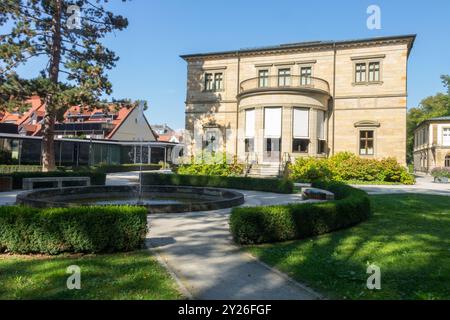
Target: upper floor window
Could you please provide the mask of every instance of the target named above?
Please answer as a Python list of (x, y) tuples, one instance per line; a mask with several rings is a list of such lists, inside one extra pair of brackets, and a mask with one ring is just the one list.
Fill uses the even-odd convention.
[(370, 63), (369, 64), (369, 77), (368, 81), (371, 82), (376, 82), (380, 81), (380, 63), (378, 62), (372, 62)]
[(259, 82), (259, 87), (266, 87), (268, 86), (268, 82), (269, 72), (268, 70), (260, 70), (258, 74)]
[(205, 76), (205, 90), (208, 91), (213, 91), (213, 74), (211, 73), (206, 73)]
[(311, 85), (312, 68), (310, 67), (301, 67), (300, 71), (301, 75), (301, 85)]
[(278, 72), (278, 85), (282, 87), (285, 86), (290, 86), (291, 78), (291, 70), (289, 69), (279, 69)]
[(381, 81), (381, 63), (378, 61), (374, 61), (372, 62), (364, 62), (356, 63), (355, 66), (355, 83), (377, 83)]
[(372, 130), (361, 130), (360, 133), (360, 155), (374, 155), (374, 131)]
[(214, 73), (216, 74), (210, 73), (206, 73), (205, 76), (205, 91), (222, 91), (223, 89), (223, 73)]
[(446, 146), (450, 146), (450, 128), (443, 128), (443, 145)]
[(356, 64), (355, 73), (355, 82), (359, 83), (360, 82), (366, 82), (366, 64), (364, 63), (358, 63)]
[(217, 91), (222, 91), (223, 89), (223, 74), (221, 73), (217, 73), (215, 74), (214, 83), (214, 89)]

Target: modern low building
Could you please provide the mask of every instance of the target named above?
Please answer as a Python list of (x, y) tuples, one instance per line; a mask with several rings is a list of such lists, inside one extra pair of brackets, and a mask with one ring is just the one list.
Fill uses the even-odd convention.
[[(76, 138), (127, 141), (139, 140), (148, 141), (156, 141), (157, 136), (149, 124), (143, 112), (143, 108), (139, 106), (124, 106), (118, 108), (112, 105), (104, 109), (91, 109), (86, 107), (74, 106), (68, 109), (63, 116), (63, 120), (56, 123), (54, 132), (56, 137), (60, 138), (69, 137)], [(25, 113), (12, 112), (3, 112), (0, 123), (13, 123), (18, 126), (20, 134), (28, 136), (42, 136), (42, 125), (45, 114), (45, 105), (38, 96), (33, 96), (27, 101), (31, 107)]]
[(414, 149), (413, 153), (414, 159), (414, 167), (415, 171), (427, 173), (431, 172), (431, 170), (437, 167), (445, 167), (450, 168), (450, 116), (431, 118), (419, 124), (414, 133)]
[(188, 144), (188, 154), (197, 154), (205, 150), (225, 152), (231, 155), (237, 155), (240, 160), (262, 163), (280, 163), (286, 159), (307, 156), (326, 157), (341, 151), (349, 151), (367, 158), (395, 157), (400, 163), (406, 165), (407, 63), (416, 35), (405, 35), (357, 40), (308, 42), (220, 52), (181, 55), (188, 65), (186, 107), (186, 130), (191, 132), (192, 139)]

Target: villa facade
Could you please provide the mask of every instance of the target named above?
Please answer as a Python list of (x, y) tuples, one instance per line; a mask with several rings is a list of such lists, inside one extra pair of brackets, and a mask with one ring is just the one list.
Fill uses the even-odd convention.
[(203, 151), (225, 152), (230, 155), (237, 155), (240, 160), (261, 163), (280, 163), (287, 159), (306, 156), (326, 157), (341, 151), (350, 151), (363, 157), (374, 158), (394, 157), (402, 164), (406, 164), (407, 61), (415, 39), (415, 35), (400, 36), (344, 41), (319, 41), (222, 52), (182, 55), (187, 65), (186, 130), (193, 135), (188, 145), (188, 154), (198, 154)]
[(415, 171), (430, 173), (433, 168), (442, 167), (450, 168), (450, 116), (429, 119), (419, 124), (414, 133), (414, 150), (413, 154), (414, 158), (414, 167)]

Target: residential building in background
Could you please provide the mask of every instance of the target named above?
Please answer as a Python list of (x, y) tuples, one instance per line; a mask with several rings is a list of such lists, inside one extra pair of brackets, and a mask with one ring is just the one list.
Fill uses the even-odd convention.
[[(57, 138), (72, 138), (127, 141), (156, 141), (157, 136), (153, 131), (146, 118), (141, 107), (137, 106), (133, 107), (126, 106), (119, 108), (112, 105), (106, 109), (91, 109), (86, 107), (74, 106), (69, 108), (65, 113), (62, 121), (56, 122), (54, 131)], [(0, 116), (0, 123), (16, 124), (19, 134), (29, 136), (42, 136), (42, 124), (45, 113), (45, 105), (38, 96), (32, 96), (28, 102), (30, 105), (30, 109), (24, 113), (4, 111)]]
[(414, 150), (413, 154), (414, 160), (414, 167), (415, 171), (427, 173), (431, 172), (431, 170), (437, 167), (443, 167), (450, 168), (450, 116), (443, 117), (431, 118), (419, 124), (414, 133)]
[(237, 155), (241, 161), (275, 164), (305, 156), (326, 157), (341, 151), (348, 151), (366, 158), (395, 157), (401, 164), (406, 165), (407, 59), (414, 44), (415, 35), (405, 35), (357, 40), (305, 42), (267, 47), (209, 53), (191, 54), (180, 56), (188, 63), (185, 128), (195, 136), (188, 144), (188, 154), (197, 154), (203, 151), (224, 152), (230, 155)]
[(158, 136), (158, 141), (165, 142), (177, 143), (181, 143), (183, 140), (183, 132), (177, 131), (173, 129), (166, 124), (161, 125), (159, 124), (153, 124), (151, 126), (154, 132), (156, 132)]

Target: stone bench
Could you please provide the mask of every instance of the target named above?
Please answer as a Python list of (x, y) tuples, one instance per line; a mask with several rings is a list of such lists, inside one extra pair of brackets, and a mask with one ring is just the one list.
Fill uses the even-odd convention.
[(304, 198), (308, 199), (321, 200), (334, 200), (334, 195), (333, 193), (326, 190), (319, 189), (315, 188), (303, 188), (302, 190), (302, 194)]
[(24, 190), (32, 190), (34, 187), (34, 183), (39, 182), (52, 182), (56, 184), (58, 188), (62, 188), (63, 186), (63, 182), (84, 182), (86, 186), (90, 186), (91, 185), (91, 181), (90, 177), (39, 177), (37, 178), (23, 178), (23, 182), (22, 185)]

